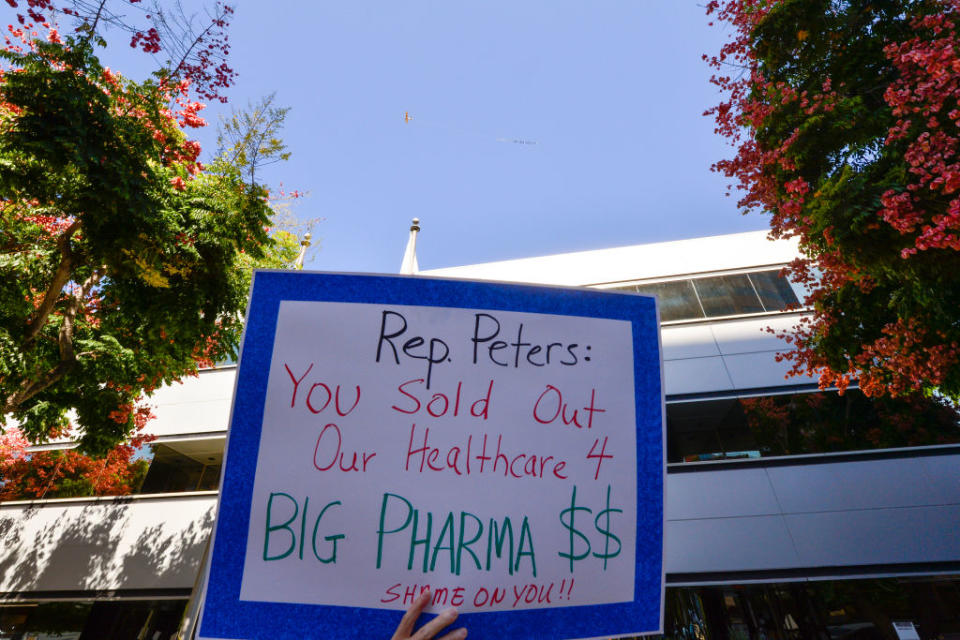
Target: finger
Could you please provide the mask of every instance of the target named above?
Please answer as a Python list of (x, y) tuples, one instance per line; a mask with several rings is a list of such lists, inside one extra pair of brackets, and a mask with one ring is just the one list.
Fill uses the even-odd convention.
[(402, 618), (392, 639), (397, 640), (406, 639), (410, 637), (414, 626), (417, 620), (430, 599), (430, 589), (425, 589), (408, 609)]
[(449, 633), (438, 639), (439, 640), (462, 640), (467, 637), (467, 629), (464, 627), (455, 630)]
[(449, 608), (440, 613), (432, 620), (419, 629), (416, 634), (410, 640), (430, 640), (438, 633), (457, 619), (458, 613), (455, 608)]

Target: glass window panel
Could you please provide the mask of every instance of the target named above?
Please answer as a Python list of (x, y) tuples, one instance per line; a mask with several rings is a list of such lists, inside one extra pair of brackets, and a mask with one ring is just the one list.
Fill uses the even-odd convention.
[(176, 637), (187, 600), (176, 600), (140, 601), (97, 601), (93, 604), (84, 629), (82, 638), (109, 638), (115, 640), (165, 640)]
[(754, 285), (764, 307), (766, 311), (783, 311), (791, 304), (798, 304), (798, 300), (788, 281), (779, 275), (779, 269), (752, 273), (749, 276)]
[(222, 452), (217, 448), (222, 446), (222, 440), (212, 443), (198, 442), (159, 444), (153, 444), (154, 455), (141, 489), (140, 493), (158, 493), (209, 490), (217, 489), (222, 461)]
[(730, 640), (757, 640), (765, 638), (784, 640), (819, 639), (876, 640), (899, 637), (891, 621), (912, 625), (921, 639), (956, 638), (960, 623), (960, 581), (955, 574), (935, 577), (893, 578), (861, 580), (799, 582), (668, 588), (665, 594), (664, 637), (685, 640), (704, 640), (708, 638), (724, 638)]
[(857, 389), (848, 389), (842, 397), (836, 391), (752, 397), (736, 399), (672, 402), (666, 405), (668, 463), (726, 458), (809, 454), (833, 451), (858, 451), (960, 442), (960, 411), (945, 400), (920, 396), (909, 398), (869, 398)]
[[(108, 638), (112, 640), (166, 640), (177, 636), (187, 601), (183, 599), (168, 600), (72, 601), (0, 605), (0, 640), (71, 640)], [(154, 549), (143, 549), (144, 553), (151, 553)]]
[(0, 607), (0, 640), (77, 640), (81, 637), (92, 605), (88, 602), (53, 602), (42, 604), (38, 603)]
[(668, 462), (696, 461), (750, 457), (761, 457), (750, 429), (746, 423), (739, 401), (735, 399), (724, 399), (667, 404), (667, 430)]
[(636, 286), (636, 291), (640, 293), (657, 295), (659, 299), (661, 321), (669, 321), (704, 317), (703, 311), (696, 297), (692, 283), (688, 280), (682, 280)]
[(763, 307), (753, 287), (745, 274), (737, 275), (702, 278), (696, 279), (694, 283), (704, 311), (707, 317), (711, 317), (755, 313), (763, 312)]
[(219, 480), (221, 473), (221, 464), (211, 464), (204, 467), (197, 489), (199, 491), (212, 490), (216, 490), (219, 484)]

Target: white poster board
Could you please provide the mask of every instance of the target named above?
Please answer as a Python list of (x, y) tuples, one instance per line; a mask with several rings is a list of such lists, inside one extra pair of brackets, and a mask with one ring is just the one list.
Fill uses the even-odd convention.
[[(291, 274), (267, 273), (256, 277), (274, 284), (263, 297), (264, 325), (256, 325), (256, 286), (237, 387), (224, 482), (204, 622), (222, 635), (224, 616), (212, 617), (210, 608), (244, 610), (246, 633), (263, 617), (263, 634), (208, 637), (279, 637), (269, 618), (322, 606), (327, 614), (363, 615), (387, 630), (399, 619), (381, 610), (404, 610), (427, 585), (434, 593), (431, 612), (455, 605), (462, 613), (485, 614), (484, 627), (471, 626), (471, 637), (505, 635), (517, 624), (552, 624), (572, 636), (659, 631), (662, 614), (662, 405), (655, 307), (649, 297), (423, 279), (297, 274), (322, 279), (327, 291), (316, 300), (282, 293)], [(328, 615), (324, 636), (350, 634), (338, 615)], [(372, 301), (362, 285), (393, 292), (388, 301)], [(270, 334), (270, 344), (251, 345), (251, 335)], [(291, 621), (291, 638), (307, 623)], [(566, 313), (544, 313), (557, 306), (559, 295)], [(465, 299), (487, 304), (460, 306)], [(243, 375), (255, 359), (256, 371)]]

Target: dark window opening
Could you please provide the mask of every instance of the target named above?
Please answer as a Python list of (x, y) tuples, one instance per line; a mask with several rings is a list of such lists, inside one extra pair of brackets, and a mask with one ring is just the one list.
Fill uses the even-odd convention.
[(223, 439), (205, 439), (165, 443), (151, 445), (153, 458), (139, 493), (159, 493), (214, 490), (218, 488), (222, 462)]
[(165, 640), (176, 637), (187, 600), (182, 599), (149, 601), (98, 601), (31, 603), (0, 607), (0, 640), (100, 640), (108, 638), (112, 640)]
[(897, 630), (915, 633), (922, 640), (942, 640), (960, 637), (960, 582), (955, 575), (940, 577), (777, 583), (677, 588), (666, 589), (664, 620), (665, 638), (681, 640), (896, 640), (901, 636)]
[(948, 401), (920, 396), (905, 398), (869, 398), (857, 389), (848, 389), (844, 395), (827, 392), (671, 403), (667, 405), (667, 446), (668, 462), (680, 462), (880, 449), (958, 443), (960, 439), (957, 410)]

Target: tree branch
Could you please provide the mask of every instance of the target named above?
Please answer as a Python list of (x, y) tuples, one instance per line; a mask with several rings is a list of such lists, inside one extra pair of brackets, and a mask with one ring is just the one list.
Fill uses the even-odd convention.
[(80, 294), (76, 300), (78, 304), (89, 295), (89, 293), (93, 286), (99, 283), (106, 271), (106, 265), (96, 268), (91, 275), (82, 283), (81, 287)]
[[(66, 375), (76, 362), (78, 356), (74, 351), (73, 339), (74, 335), (74, 322), (80, 306), (91, 290), (103, 278), (105, 267), (99, 267), (83, 283), (77, 295), (71, 297), (63, 316), (63, 322), (58, 335), (58, 343), (60, 359), (59, 363), (52, 369), (43, 374), (24, 381), (19, 390), (5, 399), (3, 412), (8, 413), (16, 409), (19, 405), (48, 388)], [(84, 352), (78, 355), (90, 355), (90, 352)]]
[(45, 325), (52, 310), (64, 287), (67, 283), (74, 268), (76, 256), (70, 247), (70, 238), (76, 232), (80, 225), (79, 221), (74, 221), (60, 236), (57, 240), (57, 245), (62, 257), (41, 304), (35, 311), (28, 325), (24, 343), (29, 343), (33, 341)]
[(31, 380), (25, 380), (20, 389), (6, 398), (3, 410), (4, 414), (10, 413), (16, 410), (20, 405), (57, 382), (64, 377), (75, 362), (75, 359), (68, 362), (61, 361), (58, 365), (41, 376), (37, 379)]
[(195, 38), (187, 48), (179, 61), (171, 73), (172, 77), (179, 77), (183, 67), (186, 63), (189, 57), (196, 46), (202, 42), (202, 41), (214, 27), (213, 22), (198, 35)]
[(89, 30), (86, 36), (82, 41), (82, 46), (86, 46), (94, 36), (107, 0), (101, 0), (96, 13), (91, 24), (89, 26)]
[(61, 364), (73, 364), (76, 360), (73, 345), (73, 331), (75, 319), (82, 303), (94, 285), (99, 282), (103, 275), (105, 267), (99, 267), (83, 283), (77, 295), (71, 296), (64, 314), (64, 319), (59, 332), (58, 341)]

